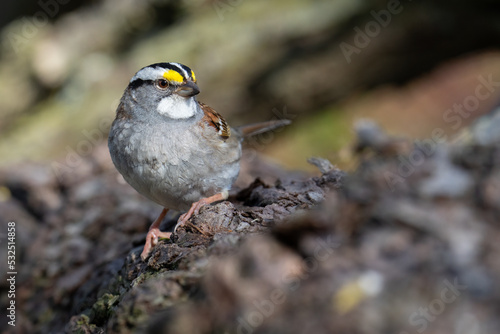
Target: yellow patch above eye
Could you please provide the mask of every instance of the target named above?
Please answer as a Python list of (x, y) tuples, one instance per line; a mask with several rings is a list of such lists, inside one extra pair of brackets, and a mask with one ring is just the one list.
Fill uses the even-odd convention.
[(191, 69), (191, 75), (194, 83), (195, 81), (196, 83), (196, 78), (194, 73)]
[(179, 84), (183, 82), (184, 80), (183, 76), (181, 74), (174, 70), (167, 70), (167, 71), (163, 73), (163, 77), (170, 82)]

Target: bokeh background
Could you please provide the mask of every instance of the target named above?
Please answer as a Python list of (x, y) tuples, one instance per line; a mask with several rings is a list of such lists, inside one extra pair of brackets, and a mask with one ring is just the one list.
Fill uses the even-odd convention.
[(497, 86), (475, 105), (473, 98), (467, 117), (450, 110), (474, 94), (482, 79), (500, 81), (500, 24), (500, 4), (493, 0), (463, 1), (305, 0), (210, 0), (87, 1), (75, 0), (15, 1), (2, 1), (0, 15), (1, 36), (0, 73), (0, 166), (8, 166), (28, 160), (67, 166), (104, 142), (119, 99), (131, 76), (140, 68), (154, 62), (177, 61), (194, 68), (202, 91), (199, 98), (220, 112), (234, 125), (283, 117), (295, 121), (286, 131), (258, 143), (258, 149), (290, 169), (308, 170), (307, 157), (317, 155), (326, 157), (345, 169), (353, 167), (349, 152), (353, 137), (352, 124), (360, 118), (373, 118), (390, 133), (418, 138), (428, 138), (437, 127), (452, 135), (499, 102), (500, 92)]
[[(325, 157), (345, 171), (356, 170), (358, 158), (353, 157), (356, 120), (373, 119), (391, 135), (427, 140), (465, 138), (463, 128), (500, 105), (500, 2), (496, 0), (183, 0), (1, 0), (0, 11), (0, 222), (16, 221), (18, 326), (15, 333), (60, 333), (69, 328), (92, 328), (84, 333), (101, 333), (108, 327), (110, 333), (127, 333), (149, 321), (149, 315), (178, 301), (192, 297), (200, 283), (207, 257), (193, 263), (199, 281), (179, 284), (179, 290), (171, 289), (160, 276), (131, 286), (138, 276), (156, 271), (135, 257), (143, 246), (146, 230), (161, 208), (140, 196), (117, 175), (107, 152), (107, 136), (119, 99), (133, 74), (142, 67), (155, 62), (177, 61), (193, 68), (202, 91), (198, 98), (223, 114), (232, 126), (280, 118), (292, 119), (293, 124), (280, 131), (251, 141), (251, 148), (267, 157), (245, 165), (265, 166), (239, 184), (246, 188), (258, 175), (264, 179), (247, 188), (246, 196), (263, 188), (281, 193), (286, 186), (266, 180), (266, 175), (287, 176), (294, 182), (305, 172), (320, 173), (306, 162), (310, 156)], [(311, 289), (298, 290), (293, 303), (300, 312), (290, 314), (278, 328), (300, 330), (301, 316), (331, 324), (332, 316), (325, 305), (336, 290), (354, 308), (361, 299), (357, 277), (380, 280), (381, 274), (360, 275), (366, 269), (379, 268), (388, 286), (368, 306), (364, 317), (339, 315), (332, 323), (346, 332), (399, 333), (408, 326), (407, 316), (439, 295), (443, 279), (464, 279), (470, 289), (427, 333), (481, 333), (479, 324), (498, 329), (498, 225), (499, 190), (498, 147), (466, 147), (462, 155), (447, 149), (430, 158), (393, 193), (379, 175), (385, 171), (399, 171), (395, 156), (376, 157), (367, 164), (360, 163), (356, 177), (321, 207), (282, 234), (300, 249), (292, 258), (295, 264), (312, 244), (307, 233), (337, 235), (337, 226), (356, 233), (328, 263), (306, 282)], [(264, 242), (241, 247), (233, 239), (231, 246), (221, 244), (222, 251), (237, 256), (223, 262), (230, 270), (241, 270), (241, 279), (228, 280), (237, 292), (248, 283), (248, 253), (258, 264), (253, 284), (265, 295), (265, 277), (278, 277), (280, 268), (290, 264), (288, 254), (294, 246), (281, 247), (275, 258), (260, 255), (271, 252)], [(220, 297), (214, 305), (195, 302), (192, 306), (237, 318), (228, 302), (226, 313), (220, 311)], [(6, 234), (0, 230), (0, 271), (7, 267)], [(175, 254), (178, 244), (162, 241), (158, 254)], [(7, 305), (7, 280), (0, 282), (0, 305)], [(177, 317), (188, 325), (200, 325), (197, 313), (191, 318)], [(234, 271), (218, 270), (212, 282), (227, 282), (218, 275)], [(248, 290), (248, 304), (252, 308), (254, 290)], [(465, 315), (478, 314), (472, 323)], [(176, 222), (174, 212), (165, 221)], [(168, 269), (178, 266), (165, 260)], [(0, 332), (9, 327), (0, 321)], [(311, 186), (315, 180), (297, 184)], [(379, 212), (371, 208), (380, 201)], [(295, 194), (290, 202), (296, 210)], [(248, 210), (262, 209), (251, 204)], [(421, 190), (428, 184), (431, 192)]]

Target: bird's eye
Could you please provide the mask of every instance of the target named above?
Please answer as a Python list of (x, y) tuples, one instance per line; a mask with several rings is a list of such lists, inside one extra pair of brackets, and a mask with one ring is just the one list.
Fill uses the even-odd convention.
[(157, 87), (161, 89), (165, 89), (169, 87), (169, 82), (167, 80), (163, 79), (159, 79), (156, 83)]

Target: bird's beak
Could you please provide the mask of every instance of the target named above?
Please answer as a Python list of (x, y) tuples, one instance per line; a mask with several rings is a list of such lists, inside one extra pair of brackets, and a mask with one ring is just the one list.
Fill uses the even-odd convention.
[(187, 81), (184, 83), (178, 88), (174, 91), (179, 95), (185, 97), (191, 97), (196, 95), (200, 93), (200, 91), (198, 87), (195, 82), (189, 81)]

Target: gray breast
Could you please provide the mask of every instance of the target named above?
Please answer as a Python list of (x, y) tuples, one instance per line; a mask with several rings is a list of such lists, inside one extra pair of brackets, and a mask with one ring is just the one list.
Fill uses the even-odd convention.
[(186, 211), (192, 203), (204, 197), (208, 197), (224, 190), (228, 190), (238, 175), (241, 150), (239, 141), (234, 139), (223, 142), (219, 140), (215, 141), (200, 132), (200, 127), (174, 123), (164, 124), (154, 124), (136, 123), (115, 121), (110, 132), (110, 152), (116, 167), (128, 183), (140, 193), (155, 202), (167, 208)]

